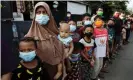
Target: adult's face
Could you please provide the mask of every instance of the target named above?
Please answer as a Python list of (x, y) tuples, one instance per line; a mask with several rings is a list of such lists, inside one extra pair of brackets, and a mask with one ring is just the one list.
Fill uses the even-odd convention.
[(38, 7), (36, 11), (36, 15), (44, 14), (48, 14), (47, 13), (44, 7), (40, 6), (41, 7)]
[(39, 25), (47, 25), (49, 21), (49, 17), (44, 7), (40, 6), (36, 9), (36, 13), (35, 20)]

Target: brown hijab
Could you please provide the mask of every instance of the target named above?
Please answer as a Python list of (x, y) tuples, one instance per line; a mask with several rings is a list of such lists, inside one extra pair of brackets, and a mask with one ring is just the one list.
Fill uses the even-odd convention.
[[(49, 7), (48, 4), (47, 4), (44, 2), (39, 2), (35, 5), (34, 14), (34, 18), (31, 25), (30, 29), (26, 35), (26, 37), (36, 37), (40, 40), (37, 43), (38, 47), (37, 45), (37, 53), (38, 55), (41, 59), (42, 60), (47, 63), (53, 65), (55, 65), (59, 63), (63, 60), (65, 55), (64, 54), (64, 47), (62, 43), (57, 39), (57, 34), (59, 33), (57, 27), (56, 23), (55, 22)], [(35, 14), (36, 10), (39, 6), (43, 6), (45, 9), (50, 19), (47, 25), (42, 26), (37, 23), (36, 24), (35, 18)]]

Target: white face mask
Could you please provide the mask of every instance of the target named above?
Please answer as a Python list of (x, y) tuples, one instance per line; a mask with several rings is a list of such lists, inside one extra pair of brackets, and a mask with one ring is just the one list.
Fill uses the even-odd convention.
[(55, 4), (54, 3), (53, 8), (57, 8), (58, 6), (59, 5)]
[(74, 25), (70, 25), (70, 32), (75, 32), (76, 28), (76, 26)]
[(42, 25), (46, 25), (48, 22), (50, 20), (48, 15), (47, 14), (43, 15), (45, 14), (40, 14), (38, 15), (37, 13), (35, 20), (38, 24)]
[(84, 22), (84, 25), (91, 25), (93, 23), (91, 21), (87, 20)]

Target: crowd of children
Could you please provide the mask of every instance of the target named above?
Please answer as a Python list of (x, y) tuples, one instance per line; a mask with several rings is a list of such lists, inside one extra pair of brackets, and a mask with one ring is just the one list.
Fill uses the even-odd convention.
[[(61, 33), (62, 31), (61, 31), (63, 27), (61, 26), (64, 26), (64, 36), (65, 36), (66, 33), (70, 34), (65, 37), (61, 37), (70, 44), (71, 40), (73, 42), (73, 46), (68, 46), (71, 48), (73, 48), (73, 51), (70, 53), (66, 53), (70, 55), (68, 56), (67, 56), (71, 64), (71, 70), (65, 74), (67, 76), (63, 79), (68, 80), (98, 80), (99, 76), (101, 78), (105, 78), (102, 76), (100, 76), (100, 72), (102, 71), (106, 73), (109, 72), (105, 69), (108, 62), (112, 64), (112, 60), (115, 58), (120, 45), (124, 45), (128, 43), (128, 40), (125, 39), (130, 38), (126, 35), (131, 36), (125, 31), (131, 30), (131, 20), (128, 19), (124, 21), (122, 19), (118, 19), (124, 22), (117, 22), (115, 16), (118, 15), (117, 13), (113, 14), (115, 15), (109, 19), (105, 22), (102, 17), (98, 15), (94, 17), (94, 22), (91, 21), (91, 18), (89, 14), (84, 14), (83, 17), (83, 26), (79, 28), (80, 27), (76, 27), (75, 21), (71, 20), (65, 21), (61, 21), (60, 23), (60, 27), (59, 29)], [(121, 36), (120, 40), (118, 40), (119, 38), (116, 34), (118, 29), (113, 28), (117, 25), (115, 24), (121, 24), (121, 28), (119, 28), (121, 31)], [(65, 30), (66, 28), (69, 29), (69, 32), (66, 32), (65, 34)], [(69, 41), (68, 36), (72, 38)], [(60, 41), (64, 43), (60, 38), (59, 39)], [(61, 36), (62, 34), (60, 33)], [(64, 25), (68, 25), (66, 26)], [(120, 12), (119, 14), (120, 15)], [(69, 28), (68, 26), (69, 25)]]

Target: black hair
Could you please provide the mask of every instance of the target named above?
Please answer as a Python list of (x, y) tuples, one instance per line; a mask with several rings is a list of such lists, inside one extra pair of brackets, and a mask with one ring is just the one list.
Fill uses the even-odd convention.
[(112, 17), (110, 18), (108, 19), (114, 21), (116, 20)]
[(84, 13), (82, 17), (83, 18), (86, 16), (92, 17), (91, 16), (89, 13)]
[(83, 32), (84, 30), (85, 32), (85, 29), (89, 27), (93, 29), (93, 26), (89, 24), (90, 25), (85, 25)]
[(74, 21), (76, 25), (76, 20), (70, 20), (67, 22)]
[[(20, 45), (20, 42), (33, 42), (36, 49), (37, 47), (37, 43), (35, 39), (31, 37), (23, 37), (25, 38), (21, 38), (19, 42)], [(19, 49), (19, 46), (18, 47)]]
[(70, 14), (72, 13), (68, 11), (67, 14), (69, 13)]
[(83, 50), (85, 48), (83, 44), (80, 42), (76, 42), (72, 43), (74, 44), (74, 51), (79, 50)]
[(103, 20), (103, 18), (101, 16), (97, 15), (94, 19), (94, 21), (99, 18), (99, 19)]
[(97, 10), (97, 12), (99, 8), (104, 9), (102, 7), (98, 7)]

